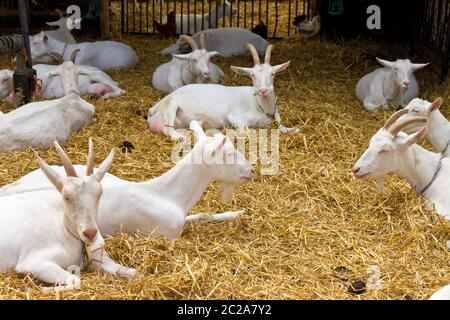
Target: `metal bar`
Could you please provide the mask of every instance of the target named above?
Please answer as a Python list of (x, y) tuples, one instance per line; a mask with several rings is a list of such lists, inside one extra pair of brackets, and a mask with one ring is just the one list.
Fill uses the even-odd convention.
[(233, 10), (233, 1), (230, 1), (230, 12), (229, 25), (230, 29), (232, 26)]
[(237, 26), (239, 29), (240, 25), (240, 0), (237, 0)]
[(254, 0), (252, 0), (251, 3), (251, 29), (255, 28), (254, 27)]
[(269, 1), (266, 1), (266, 23), (267, 33), (267, 37), (269, 34)]
[(198, 32), (197, 31), (197, 18), (196, 20), (197, 16), (197, 1), (194, 0), (194, 33)]
[(135, 32), (135, 4), (134, 0), (132, 2), (132, 15), (133, 13), (132, 20), (133, 25), (132, 28), (133, 32)]
[(124, 33), (125, 31), (125, 0), (122, 0), (121, 3), (121, 32)]
[(247, 0), (244, 0), (244, 27), (246, 30), (247, 26)]
[(26, 51), (27, 58), (26, 64), (27, 68), (32, 68), (32, 60), (30, 50), (29, 33), (30, 35), (29, 28), (29, 16), (28, 12), (29, 10), (28, 5), (28, 1), (26, 0), (18, 0), (19, 15), (21, 32), (22, 34), (24, 47)]
[(148, 10), (149, 4), (149, 0), (146, 0), (146, 11), (145, 9), (146, 15), (146, 33), (149, 33), (149, 14)]
[(162, 0), (160, 0), (159, 5), (159, 18), (160, 22), (158, 23), (162, 24), (163, 23), (162, 18), (163, 18), (162, 13), (162, 6), (163, 8)]
[(223, 1), (222, 14), (222, 27), (225, 27), (226, 25), (226, 20), (225, 22), (226, 16), (225, 1)]
[(259, 0), (258, 13), (258, 24), (262, 19), (262, 2), (263, 1)]
[(288, 0), (288, 15), (287, 28), (288, 38), (290, 35), (290, 30), (291, 14), (291, 0)]
[(183, 34), (183, 0), (181, 0), (180, 9), (181, 10), (180, 15), (180, 21), (181, 19), (180, 24), (181, 22), (180, 34)]
[(141, 34), (142, 32), (142, 1), (139, 1), (139, 27)]
[(278, 0), (275, 0), (275, 24), (274, 29), (273, 36), (275, 39), (276, 35), (278, 26)]
[(190, 1), (188, 0), (187, 3), (187, 33), (190, 34)]
[(204, 6), (205, 5), (204, 0), (202, 0), (202, 27), (201, 25), (202, 30), (205, 30), (204, 21), (205, 17)]
[[(154, 20), (156, 21), (155, 15), (155, 1), (157, 0), (152, 0), (152, 19), (153, 20)], [(156, 33), (156, 31), (154, 23), (152, 22), (152, 27), (153, 33)]]

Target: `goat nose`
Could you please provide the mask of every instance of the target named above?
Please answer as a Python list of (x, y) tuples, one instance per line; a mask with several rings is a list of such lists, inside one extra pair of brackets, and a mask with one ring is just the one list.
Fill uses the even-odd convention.
[(404, 86), (408, 87), (410, 85), (410, 81), (404, 81), (403, 84)]
[(89, 241), (93, 242), (95, 239), (97, 234), (97, 230), (95, 229), (88, 229), (84, 231), (83, 230), (83, 234)]
[(360, 169), (359, 167), (353, 167), (351, 170), (353, 174), (354, 172), (354, 174), (358, 172)]

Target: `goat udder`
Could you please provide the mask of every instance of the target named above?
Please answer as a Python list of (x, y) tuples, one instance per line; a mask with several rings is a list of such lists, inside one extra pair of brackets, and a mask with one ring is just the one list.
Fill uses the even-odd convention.
[(101, 83), (95, 83), (91, 85), (90, 85), (87, 91), (88, 91), (89, 94), (93, 94), (101, 96), (105, 95), (105, 94), (113, 91), (113, 89), (110, 85)]
[(163, 134), (164, 132), (164, 121), (163, 117), (159, 114), (156, 114), (152, 116), (149, 121), (149, 126), (151, 131), (158, 134)]

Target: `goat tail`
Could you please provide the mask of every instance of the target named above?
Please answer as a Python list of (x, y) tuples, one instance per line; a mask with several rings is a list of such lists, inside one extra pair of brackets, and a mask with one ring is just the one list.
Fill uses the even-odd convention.
[(15, 35), (10, 35), (0, 36), (0, 54), (11, 53), (12, 53), (16, 52), (20, 50), (24, 47), (23, 42), (22, 35), (18, 34), (13, 34)]
[(205, 224), (213, 222), (219, 222), (231, 220), (235, 220), (244, 214), (245, 213), (244, 209), (239, 211), (230, 211), (222, 213), (214, 214), (210, 215), (200, 214), (190, 215), (185, 218), (186, 223), (192, 223)]

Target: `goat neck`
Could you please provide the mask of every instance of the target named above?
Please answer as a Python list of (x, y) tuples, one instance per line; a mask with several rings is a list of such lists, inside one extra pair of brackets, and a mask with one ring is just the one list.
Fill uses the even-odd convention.
[(276, 106), (277, 96), (276, 96), (274, 91), (267, 96), (266, 97), (262, 96), (257, 93), (255, 93), (257, 102), (262, 111), (266, 113), (266, 115), (270, 115), (272, 116), (274, 115), (276, 110)]
[(434, 174), (438, 167), (441, 155), (427, 150), (417, 145), (412, 145), (405, 154), (403, 159), (400, 160), (393, 172), (394, 173), (406, 179), (417, 192), (419, 192), (430, 182), (434, 175)]
[(439, 110), (434, 110), (436, 111), (431, 112), (428, 118), (428, 126), (427, 137), (433, 146), (440, 151), (444, 150), (447, 144), (447, 141), (441, 137), (448, 137), (450, 140), (450, 124), (446, 118), (442, 114)]
[(183, 208), (184, 212), (188, 212), (200, 199), (207, 186), (214, 181), (204, 164), (195, 164), (194, 153), (191, 151), (171, 169), (159, 177), (142, 183), (143, 187), (148, 187), (151, 192), (158, 190), (164, 198), (168, 199), (172, 202), (178, 204), (180, 208)]

